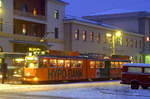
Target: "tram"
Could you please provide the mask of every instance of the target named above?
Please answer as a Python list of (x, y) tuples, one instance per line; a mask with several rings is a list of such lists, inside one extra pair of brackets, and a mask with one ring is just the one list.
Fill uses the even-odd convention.
[(24, 72), (24, 76), (22, 81), (25, 83), (43, 83), (47, 82), (66, 81), (89, 80), (89, 79), (93, 80), (98, 79), (116, 79), (121, 78), (121, 73), (122, 65), (126, 63), (130, 62), (129, 58), (120, 58), (112, 57), (108, 59), (101, 58), (97, 58), (80, 56), (66, 56), (48, 55), (40, 55), (38, 56), (28, 56), (24, 59), (26, 60), (25, 65)]

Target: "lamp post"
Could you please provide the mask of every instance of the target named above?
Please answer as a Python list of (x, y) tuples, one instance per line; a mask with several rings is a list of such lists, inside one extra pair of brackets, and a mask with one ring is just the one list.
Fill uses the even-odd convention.
[[(122, 32), (121, 31), (117, 31), (114, 33), (107, 33), (106, 35), (107, 39), (109, 37), (110, 38), (111, 36), (112, 42), (112, 51), (111, 55), (115, 55), (116, 53), (116, 39), (119, 39), (117, 38), (122, 38)], [(121, 39), (121, 43), (122, 43), (122, 39)]]

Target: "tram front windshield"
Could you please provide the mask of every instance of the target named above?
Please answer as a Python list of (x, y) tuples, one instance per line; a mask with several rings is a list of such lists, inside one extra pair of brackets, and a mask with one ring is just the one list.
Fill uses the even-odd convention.
[(26, 65), (25, 63), (26, 68), (38, 68), (39, 67), (38, 63), (39, 65), (38, 58), (35, 56), (28, 56), (25, 58), (26, 62), (25, 61)]

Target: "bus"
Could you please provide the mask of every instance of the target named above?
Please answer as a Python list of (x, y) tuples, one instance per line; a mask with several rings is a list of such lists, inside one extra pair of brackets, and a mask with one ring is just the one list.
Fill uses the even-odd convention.
[(139, 89), (140, 85), (143, 89), (148, 89), (146, 88), (150, 87), (150, 64), (138, 63), (126, 63), (128, 64), (124, 64), (123, 67), (122, 73), (121, 84), (129, 84), (131, 85), (131, 89)]
[(106, 79), (116, 79), (121, 78), (121, 73), (122, 65), (131, 61), (127, 59), (112, 59), (114, 58), (104, 59), (96, 58), (80, 56), (65, 56), (47, 55), (40, 55), (38, 56), (28, 56), (25, 58), (26, 62), (25, 63), (24, 73), (23, 80), (22, 78), (23, 83), (43, 83), (48, 82), (67, 81), (76, 81), (87, 80)]

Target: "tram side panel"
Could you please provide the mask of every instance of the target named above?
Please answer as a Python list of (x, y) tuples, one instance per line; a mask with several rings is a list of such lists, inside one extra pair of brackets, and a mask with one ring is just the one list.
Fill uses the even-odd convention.
[(94, 60), (87, 60), (87, 75), (88, 73), (87, 78), (90, 79), (95, 79), (96, 77), (96, 66), (95, 68), (96, 61)]
[(100, 68), (100, 78), (104, 79), (108, 79), (110, 75), (110, 64), (111, 66), (110, 61), (104, 61), (104, 65), (103, 63), (104, 67), (102, 68)]

